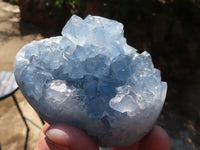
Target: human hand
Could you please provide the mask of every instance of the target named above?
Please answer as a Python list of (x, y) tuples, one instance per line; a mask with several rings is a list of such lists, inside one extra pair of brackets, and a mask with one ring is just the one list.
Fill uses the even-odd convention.
[[(45, 124), (45, 125), (42, 130), (35, 148), (35, 150), (99, 150), (97, 145), (93, 142), (89, 136), (88, 136), (82, 131), (74, 127), (64, 124), (57, 124), (51, 125)], [(113, 148), (113, 150), (170, 150), (170, 145), (169, 138), (166, 132), (162, 128), (158, 126), (154, 126), (153, 128), (148, 135), (144, 137), (141, 141), (131, 146), (122, 148)]]

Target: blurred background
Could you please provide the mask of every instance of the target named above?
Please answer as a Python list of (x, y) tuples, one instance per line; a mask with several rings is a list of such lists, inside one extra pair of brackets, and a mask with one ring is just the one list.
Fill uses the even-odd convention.
[[(89, 14), (102, 16), (122, 22), (124, 24), (125, 36), (129, 45), (135, 47), (139, 52), (148, 51), (152, 56), (155, 67), (161, 70), (162, 76), (162, 80), (168, 82), (168, 91), (166, 101), (157, 123), (166, 129), (170, 137), (171, 145), (171, 150), (200, 150), (200, 56), (200, 0), (0, 0), (0, 70), (8, 70), (13, 71), (13, 64), (15, 55), (23, 45), (34, 40), (39, 40), (47, 37), (60, 35), (62, 28), (72, 14), (76, 14), (84, 18)], [(14, 150), (23, 149), (26, 131), (23, 122), (18, 114), (15, 105), (10, 97), (1, 101), (0, 102), (0, 144), (2, 150)], [(20, 91), (17, 91), (16, 96), (24, 114), (40, 126), (42, 126), (38, 117), (33, 110), (25, 100)], [(28, 142), (28, 150), (33, 148), (38, 137), (40, 130), (30, 123), (30, 134)]]

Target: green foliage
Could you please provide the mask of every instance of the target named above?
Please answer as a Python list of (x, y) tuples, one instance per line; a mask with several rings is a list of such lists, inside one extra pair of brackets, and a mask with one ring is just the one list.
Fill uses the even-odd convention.
[[(164, 14), (169, 16), (175, 20), (180, 20), (185, 22), (190, 21), (188, 22), (200, 20), (200, 0), (145, 0), (101, 0), (103, 8), (102, 13), (105, 16), (109, 18), (115, 19), (124, 23), (129, 23), (133, 24), (143, 22), (148, 22), (154, 18), (157, 14)], [(49, 14), (54, 15), (61, 13), (60, 14), (64, 13), (69, 15), (75, 13), (80, 15), (85, 13), (84, 12), (86, 7), (86, 3), (94, 2), (100, 0), (46, 0), (46, 5), (49, 11)], [(17, 1), (15, 0), (10, 0), (13, 1)]]
[(46, 0), (46, 5), (49, 10), (49, 13), (53, 15), (56, 14), (65, 12), (63, 13), (70, 13), (72, 14), (77, 13), (77, 14), (82, 10), (81, 8), (84, 3), (82, 0)]
[(14, 4), (18, 4), (19, 1), (17, 0), (9, 0), (10, 3)]

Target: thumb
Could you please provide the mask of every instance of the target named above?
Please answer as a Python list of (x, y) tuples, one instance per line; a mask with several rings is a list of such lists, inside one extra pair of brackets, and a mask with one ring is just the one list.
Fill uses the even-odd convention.
[(46, 133), (46, 137), (45, 139), (47, 144), (51, 149), (62, 150), (81, 150), (85, 149), (90, 150), (98, 150), (98, 146), (91, 140), (91, 138), (82, 131), (81, 130), (71, 126), (64, 124), (55, 124), (53, 125), (52, 125), (46, 130), (45, 135)]

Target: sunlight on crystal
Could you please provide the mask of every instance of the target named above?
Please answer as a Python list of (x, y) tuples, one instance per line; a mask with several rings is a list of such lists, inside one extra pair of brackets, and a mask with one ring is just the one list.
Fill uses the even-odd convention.
[(88, 15), (84, 20), (78, 16), (73, 15), (63, 28), (62, 32), (62, 36), (53, 37), (38, 41), (34, 41), (26, 45), (20, 50), (16, 56), (14, 67), (15, 77), (20, 89), (26, 98), (36, 111), (49, 123), (64, 123), (72, 125), (83, 130), (96, 141), (101, 146), (107, 146), (111, 147), (126, 146), (138, 141), (148, 133), (157, 119), (164, 103), (167, 90), (167, 83), (161, 81), (160, 71), (154, 68), (151, 56), (148, 52), (138, 53), (136, 49), (128, 45), (124, 36), (123, 24), (116, 21), (101, 17)]

